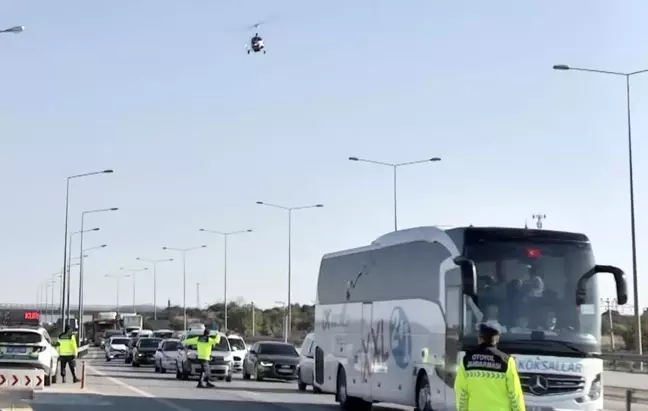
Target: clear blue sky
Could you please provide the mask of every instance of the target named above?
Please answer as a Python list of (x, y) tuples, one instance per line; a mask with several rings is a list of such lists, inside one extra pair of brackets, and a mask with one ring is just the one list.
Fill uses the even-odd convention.
[[(230, 240), (230, 294), (267, 306), (286, 297), (286, 215), (254, 204), (256, 200), (292, 205), (324, 203), (326, 207), (294, 215), (294, 300), (308, 304), (314, 299), (318, 262), (323, 253), (366, 244), (392, 228), (390, 170), (347, 161), (349, 155), (394, 162), (440, 155), (443, 162), (403, 169), (400, 175), (400, 220), (402, 227), (438, 224), (520, 225), (534, 212), (547, 212), (546, 228), (583, 231), (592, 238), (599, 263), (616, 264), (631, 272), (624, 95), (623, 79), (551, 71), (553, 63), (626, 71), (648, 68), (646, 1), (537, 1), (455, 2), (355, 0), (351, 1), (285, 1), (237, 0), (105, 2), (40, 0), (3, 3), (0, 26), (26, 25), (23, 35), (0, 35), (0, 134), (0, 184), (3, 189), (0, 269), (2, 273), (1, 302), (35, 301), (37, 284), (61, 267), (65, 176), (112, 167), (116, 174), (75, 181), (71, 194), (71, 228), (77, 231), (82, 210), (119, 206), (119, 213), (88, 216), (88, 224), (102, 229), (86, 236), (86, 245), (109, 244), (86, 260), (87, 303), (114, 303), (114, 284), (102, 276), (123, 266), (138, 267), (135, 257), (162, 258), (161, 246), (186, 247), (207, 243), (209, 248), (189, 256), (188, 302), (195, 305), (195, 283), (200, 281), (202, 303), (222, 297), (222, 240), (196, 231), (202, 227), (223, 230), (253, 228), (256, 232)], [(633, 81), (639, 269), (646, 267), (647, 143), (648, 76)], [(159, 301), (181, 302), (181, 264), (171, 263), (159, 271)], [(261, 29), (269, 54), (248, 56), (243, 49), (250, 33), (246, 26), (266, 17), (272, 21)], [(137, 302), (151, 302), (150, 288), (142, 287)], [(130, 302), (130, 285), (123, 284), (122, 301)], [(642, 293), (648, 292), (648, 278), (643, 277)]]

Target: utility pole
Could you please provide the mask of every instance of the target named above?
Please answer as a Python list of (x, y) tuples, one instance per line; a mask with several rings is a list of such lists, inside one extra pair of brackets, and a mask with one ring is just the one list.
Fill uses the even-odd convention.
[(254, 338), (255, 334), (255, 307), (254, 302), (251, 302), (252, 316), (252, 335)]
[(536, 214), (533, 214), (532, 217), (535, 221), (536, 219), (536, 225), (537, 229), (542, 229), (543, 227), (543, 221), (547, 218), (546, 214), (540, 213)]

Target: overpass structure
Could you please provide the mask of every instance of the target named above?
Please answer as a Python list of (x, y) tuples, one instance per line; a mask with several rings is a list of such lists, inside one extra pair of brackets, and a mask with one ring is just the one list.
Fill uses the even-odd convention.
[[(26, 304), (0, 303), (0, 312), (8, 312), (17, 313), (27, 311), (39, 311), (43, 317), (54, 317), (58, 318), (61, 309), (60, 305), (49, 305), (47, 306), (35, 304)], [(115, 306), (97, 305), (86, 305), (84, 308), (84, 318), (92, 317), (95, 313), (111, 311), (116, 311)], [(136, 306), (136, 313), (144, 315), (142, 316), (152, 315), (154, 311), (152, 306), (148, 305), (144, 306)], [(70, 312), (73, 317), (78, 313), (78, 306), (71, 305)], [(120, 312), (133, 312), (133, 307), (128, 307), (120, 307)], [(164, 310), (164, 308), (158, 308), (158, 313)]]

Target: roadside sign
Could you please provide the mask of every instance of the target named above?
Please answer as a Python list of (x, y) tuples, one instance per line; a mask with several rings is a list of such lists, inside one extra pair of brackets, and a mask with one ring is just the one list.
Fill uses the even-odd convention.
[(44, 371), (34, 369), (30, 370), (12, 369), (0, 369), (0, 390), (25, 389), (42, 390), (44, 386)]

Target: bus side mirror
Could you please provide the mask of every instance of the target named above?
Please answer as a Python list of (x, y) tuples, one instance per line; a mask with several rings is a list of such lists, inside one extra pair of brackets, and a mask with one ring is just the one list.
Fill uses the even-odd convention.
[(473, 298), (477, 297), (477, 276), (476, 269), (475, 265), (473, 261), (464, 257), (457, 257), (453, 260), (456, 265), (460, 267), (462, 284), (462, 292), (466, 295)]
[(592, 276), (599, 273), (608, 273), (614, 276), (616, 286), (617, 302), (620, 306), (626, 304), (628, 299), (627, 284), (624, 271), (619, 268), (614, 266), (596, 265), (593, 269), (586, 273), (578, 280), (576, 290), (576, 305), (579, 306), (585, 304), (587, 295), (587, 288), (586, 290), (587, 283)]

